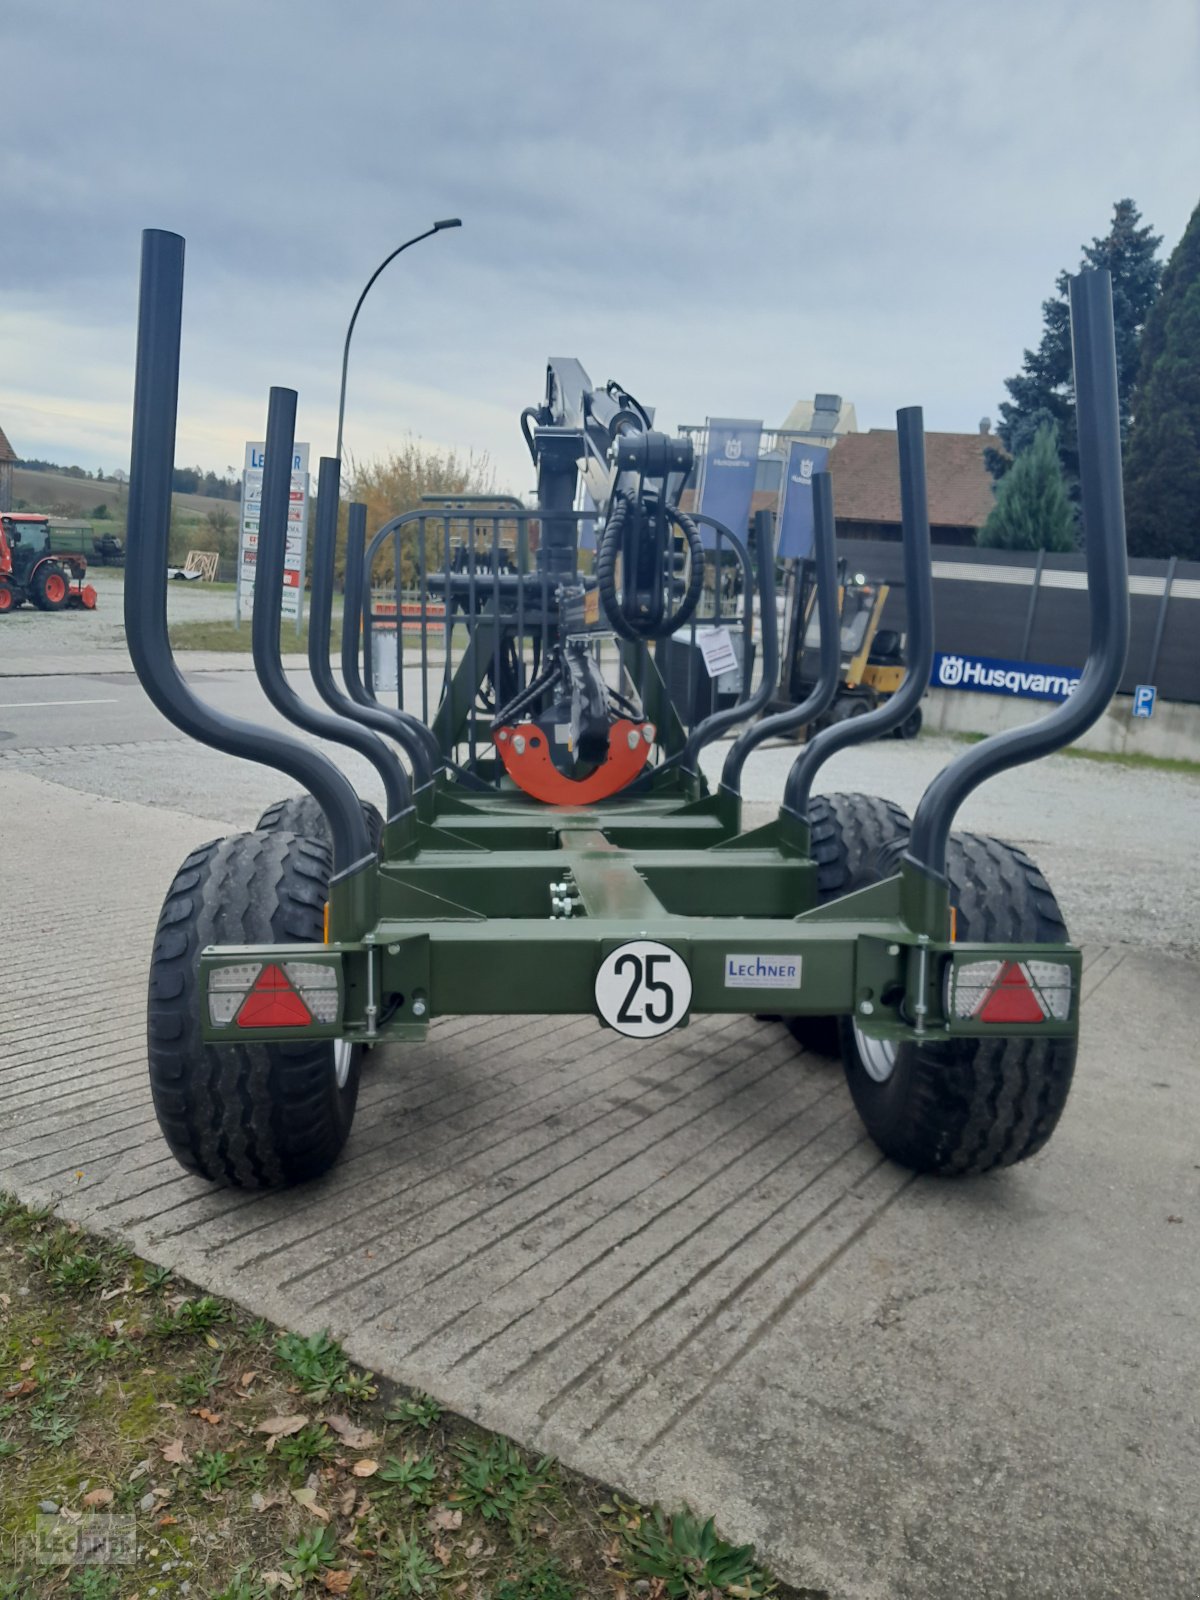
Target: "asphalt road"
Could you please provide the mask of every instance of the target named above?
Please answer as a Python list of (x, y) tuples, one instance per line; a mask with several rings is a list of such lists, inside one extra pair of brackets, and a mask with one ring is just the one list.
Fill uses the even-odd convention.
[[(330, 1326), (357, 1358), (632, 1494), (715, 1510), (727, 1534), (755, 1541), (784, 1577), (838, 1600), (1108, 1600), (1196, 1594), (1200, 1557), (1199, 1345), (1200, 1101), (1193, 1008), (1198, 973), (1196, 779), (1056, 758), (981, 790), (963, 820), (1026, 844), (1047, 871), (1086, 950), (1080, 1069), (1062, 1125), (1044, 1153), (1015, 1171), (955, 1184), (918, 1179), (881, 1158), (861, 1131), (835, 1064), (798, 1051), (783, 1028), (739, 1018), (703, 1018), (666, 1041), (623, 1041), (584, 1019), (442, 1019), (424, 1044), (375, 1053), (348, 1148), (330, 1178), (292, 1195), (217, 1192), (182, 1172), (165, 1151), (148, 1101), (144, 1048), (145, 971), (157, 907), (176, 864), (199, 841), (252, 823), (281, 780), (185, 741), (149, 707), (115, 649), (14, 676), (0, 657), (0, 813), (15, 847), (0, 852), (0, 1185), (113, 1233), (199, 1282), (304, 1331)], [(886, 792), (911, 808), (930, 776), (963, 747), (925, 738), (850, 751), (826, 769), (823, 786)], [(197, 690), (227, 711), (265, 716), (252, 675), (205, 662), (189, 674)], [(792, 751), (766, 750), (749, 769), (752, 821), (770, 814)], [(32, 851), (63, 860), (31, 890)]]
[[(1195, 848), (1194, 821), (1200, 801), (1200, 777), (1060, 756), (1000, 776), (969, 799), (958, 825), (1018, 842), (1037, 860), (1058, 894), (1076, 939), (1200, 954), (1200, 853)], [(116, 653), (101, 658), (96, 671), (11, 677), (0, 658), (0, 762), (81, 791), (192, 812), (244, 829), (289, 785), (267, 769), (230, 759), (186, 740), (152, 706)], [(949, 738), (927, 736), (912, 744), (884, 740), (835, 757), (821, 772), (816, 788), (826, 792), (841, 789), (885, 794), (912, 811), (929, 780), (964, 748)], [(188, 680), (208, 702), (227, 713), (284, 726), (264, 700), (252, 671), (211, 655), (204, 670), (187, 669)], [(745, 790), (751, 822), (765, 820), (777, 806), (795, 749), (777, 744), (754, 755), (745, 773)], [(367, 798), (382, 802), (378, 780), (371, 766), (351, 753), (326, 746)], [(305, 669), (289, 674), (296, 691), (317, 703)], [(705, 768), (716, 777), (727, 745), (706, 751)]]

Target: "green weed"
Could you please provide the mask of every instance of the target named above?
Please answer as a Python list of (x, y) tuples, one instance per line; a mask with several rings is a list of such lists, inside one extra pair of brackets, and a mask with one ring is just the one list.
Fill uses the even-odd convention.
[(555, 1558), (549, 1557), (519, 1576), (505, 1582), (496, 1590), (494, 1600), (574, 1600), (577, 1590), (564, 1573), (560, 1564)]
[(549, 1458), (543, 1458), (530, 1469), (519, 1449), (508, 1439), (493, 1437), (484, 1441), (468, 1440), (456, 1448), (461, 1467), (453, 1500), (467, 1510), (478, 1512), (485, 1520), (503, 1522), (515, 1534), (519, 1533), (531, 1509), (547, 1493), (552, 1468)]
[(398, 1529), (387, 1543), (381, 1546), (378, 1553), (381, 1567), (386, 1574), (392, 1592), (404, 1596), (414, 1595), (420, 1596), (428, 1592), (436, 1592), (436, 1582), (441, 1572), (439, 1564), (421, 1545), (413, 1529), (407, 1537)]
[(695, 1596), (729, 1595), (741, 1600), (755, 1600), (768, 1593), (774, 1585), (757, 1563), (753, 1546), (733, 1546), (716, 1534), (713, 1519), (703, 1522), (686, 1508), (669, 1517), (659, 1506), (624, 1535), (632, 1568), (652, 1579), (659, 1579), (672, 1600)]
[(316, 1576), (322, 1568), (334, 1560), (337, 1554), (337, 1541), (332, 1527), (327, 1526), (302, 1532), (296, 1543), (287, 1550), (291, 1559), (290, 1570), (293, 1577), (302, 1582), (308, 1578)]
[(227, 1487), (237, 1468), (237, 1462), (226, 1452), (221, 1450), (209, 1451), (197, 1450), (193, 1458), (191, 1470), (194, 1479), (201, 1488), (211, 1490), (222, 1490)]
[(442, 1409), (438, 1402), (428, 1395), (417, 1393), (410, 1397), (396, 1400), (386, 1414), (386, 1420), (404, 1425), (414, 1425), (427, 1430), (438, 1421), (442, 1414)]
[(421, 1504), (428, 1504), (436, 1483), (436, 1466), (432, 1455), (427, 1453), (419, 1457), (407, 1452), (402, 1458), (389, 1457), (378, 1475), (381, 1482), (406, 1493), (413, 1500)]

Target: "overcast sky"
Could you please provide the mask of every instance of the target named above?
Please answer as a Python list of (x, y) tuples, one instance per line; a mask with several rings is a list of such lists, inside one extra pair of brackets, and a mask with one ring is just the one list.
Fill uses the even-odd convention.
[(1039, 333), (1041, 301), (1126, 194), (1173, 247), (1200, 195), (1200, 10), (1194, 0), (1019, 0), (991, 7), (939, 1), (617, 0), (601, 5), (564, 0), (174, 0), (2, 0), (0, 21), (5, 107), (0, 155), (0, 422), (20, 455), (127, 468), (139, 234), (146, 225), (176, 230), (188, 239), (178, 461), (224, 470), (262, 430), (269, 384), (299, 389), (299, 436), (332, 453), (344, 325), (363, 282), (386, 252), (437, 217), (461, 215), (464, 229), (432, 238), (394, 262), (366, 302), (352, 356), (346, 440), (357, 456), (373, 456), (408, 434), (490, 455), (506, 488), (531, 487), (517, 413), (541, 397), (548, 354), (578, 355), (596, 383), (615, 376), (671, 426), (713, 415), (759, 416), (778, 426), (795, 399), (828, 389), (856, 402), (860, 426), (892, 426), (897, 406), (923, 403), (928, 427), (972, 432)]

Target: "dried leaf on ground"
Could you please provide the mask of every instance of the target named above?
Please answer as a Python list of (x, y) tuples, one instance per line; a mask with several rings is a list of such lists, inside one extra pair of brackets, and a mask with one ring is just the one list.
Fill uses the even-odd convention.
[(275, 1438), (288, 1436), (299, 1432), (309, 1421), (308, 1416), (301, 1414), (270, 1417), (256, 1425), (255, 1431), (267, 1434)]
[(268, 1570), (260, 1573), (261, 1582), (269, 1589), (281, 1588), (290, 1594), (296, 1587), (296, 1581), (288, 1573), (274, 1570)]
[(292, 1434), (299, 1434), (299, 1430), (307, 1426), (307, 1417), (299, 1411), (293, 1416), (269, 1416), (265, 1422), (260, 1422), (254, 1431), (258, 1434), (267, 1434), (267, 1455), (274, 1449), (280, 1439)]
[(451, 1547), (435, 1539), (433, 1543), (433, 1553), (436, 1559), (444, 1566), (448, 1566), (453, 1557), (453, 1551)]
[(352, 1580), (352, 1573), (345, 1569), (326, 1571), (321, 1578), (321, 1583), (328, 1593), (335, 1595), (344, 1595), (348, 1593)]
[(379, 1469), (379, 1462), (370, 1458), (363, 1458), (356, 1462), (351, 1470), (354, 1476), (361, 1478), (372, 1477)]
[(18, 1366), (18, 1370), (23, 1373), (28, 1372), (36, 1365), (37, 1355), (30, 1355), (22, 1360)]
[(285, 1506), (288, 1502), (288, 1496), (282, 1493), (273, 1493), (266, 1496), (255, 1490), (250, 1497), (251, 1508), (260, 1514), (270, 1509)]
[(442, 1507), (431, 1511), (428, 1518), (428, 1524), (431, 1529), (441, 1531), (451, 1531), (461, 1528), (464, 1513), (460, 1510)]
[(217, 1426), (222, 1420), (222, 1415), (205, 1406), (193, 1407), (190, 1413), (199, 1418), (211, 1426)]
[(164, 1461), (172, 1464), (183, 1465), (189, 1465), (191, 1458), (182, 1439), (176, 1437), (163, 1447), (161, 1451)]
[(329, 1428), (351, 1449), (368, 1449), (378, 1444), (379, 1440), (376, 1434), (355, 1424), (352, 1420), (340, 1414), (334, 1413), (326, 1415), (323, 1419)]
[(344, 1492), (339, 1503), (339, 1513), (346, 1518), (352, 1514), (357, 1496), (357, 1492), (354, 1487), (350, 1487)]
[(107, 1488), (96, 1488), (83, 1496), (82, 1503), (86, 1508), (93, 1509), (111, 1504), (114, 1498), (113, 1491)]
[(316, 1503), (316, 1490), (307, 1486), (291, 1490), (291, 1495), (296, 1502), (324, 1523), (328, 1523), (330, 1519), (330, 1513)]

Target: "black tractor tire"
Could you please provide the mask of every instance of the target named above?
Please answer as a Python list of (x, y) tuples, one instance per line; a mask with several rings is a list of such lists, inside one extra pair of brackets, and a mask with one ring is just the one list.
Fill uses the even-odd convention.
[[(873, 865), (877, 852), (896, 841), (906, 844), (912, 823), (901, 807), (880, 797), (856, 793), (813, 796), (809, 804), (812, 857), (817, 867), (818, 904), (825, 904), (877, 880)], [(806, 1015), (788, 1019), (787, 1026), (798, 1043), (811, 1052), (835, 1058), (841, 1055), (839, 1017)]]
[(332, 1167), (348, 1136), (355, 1111), (361, 1066), (361, 1048), (337, 1046), (330, 1040), (210, 1045), (200, 1037), (199, 952), (208, 945), (320, 943), (332, 864), (327, 845), (288, 833), (255, 833), (212, 841), (191, 852), (179, 869), (164, 901), (154, 943), (149, 982), (148, 1047), (152, 1099), (161, 1130), (180, 1165), (214, 1182), (248, 1189), (283, 1187), (316, 1178)]
[[(274, 803), (265, 810), (256, 824), (255, 831), (271, 833), (284, 832), (319, 841), (331, 847), (332, 841), (326, 817), (318, 802), (311, 794), (304, 793), (291, 796)], [(384, 820), (377, 807), (370, 802), (362, 801), (361, 807), (370, 837), (372, 851), (378, 855), (382, 839)]]
[[(888, 1157), (917, 1171), (949, 1176), (977, 1174), (1023, 1161), (1046, 1145), (1060, 1118), (1071, 1086), (1077, 1049), (1076, 1040), (997, 1037), (899, 1045), (881, 1049), (857, 1033), (852, 1019), (842, 1018), (843, 1063), (852, 1097), (868, 1132)], [(953, 833), (949, 842), (947, 867), (959, 941), (1064, 944), (1068, 933), (1053, 893), (1033, 861), (1018, 848), (991, 837)], [(892, 864), (886, 850), (875, 865), (876, 876), (885, 876)]]
[(42, 611), (60, 611), (68, 605), (70, 594), (70, 577), (57, 562), (43, 561), (33, 572), (29, 586), (30, 597), (34, 605)]
[(920, 734), (923, 723), (923, 712), (921, 707), (917, 706), (894, 731), (894, 737), (907, 741), (916, 739)]

